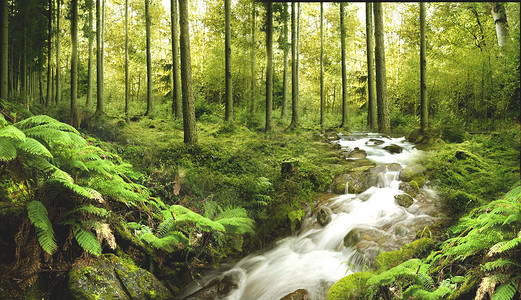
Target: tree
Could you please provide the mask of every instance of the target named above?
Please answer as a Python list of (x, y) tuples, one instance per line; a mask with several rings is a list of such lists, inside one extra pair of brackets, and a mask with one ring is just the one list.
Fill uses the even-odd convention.
[(342, 69), (342, 121), (340, 127), (341, 128), (347, 127), (347, 78), (346, 55), (346, 45), (345, 38), (346, 34), (345, 25), (345, 3), (341, 1), (340, 6), (340, 12), (341, 46), (341, 55), (342, 63), (341, 61)]
[(225, 63), (225, 100), (225, 121), (228, 122), (233, 120), (233, 94), (232, 90), (231, 59), (231, 30), (230, 26), (231, 20), (231, 10), (230, 6), (231, 0), (225, 0)]
[(323, 8), (323, 2), (321, 2), (320, 5), (320, 124), (323, 128), (324, 124), (324, 112), (325, 106), (324, 85), (324, 75), (323, 50), (324, 45), (323, 40), (323, 19), (324, 15)]
[(60, 24), (61, 0), (57, 0), (56, 19), (56, 46), (55, 44), (56, 52), (56, 72), (55, 76), (56, 88), (55, 103), (57, 104), (60, 102), (61, 98), (61, 74), (60, 69), (61, 71), (60, 50), (60, 32), (61, 34)]
[(289, 130), (299, 126), (299, 122), (298, 95), (299, 91), (298, 84), (298, 72), (297, 49), (298, 39), (296, 29), (296, 17), (295, 2), (292, 2), (291, 25), (291, 30), (292, 42), (291, 46), (292, 56), (292, 119), (288, 129)]
[(145, 0), (145, 7), (146, 29), (146, 45), (147, 67), (147, 109), (144, 116), (151, 115), (153, 106), (152, 101), (152, 67), (151, 44), (151, 21), (149, 5), (149, 0)]
[(497, 40), (499, 46), (504, 46), (508, 40), (509, 33), (506, 12), (504, 6), (499, 2), (492, 2), (492, 9), (496, 30)]
[(252, 116), (255, 112), (255, 45), (255, 30), (256, 10), (255, 1), (252, 1), (252, 7), (251, 18), (252, 22), (251, 33), (251, 90), (250, 109), (250, 113)]
[(272, 122), (273, 88), (273, 69), (272, 65), (273, 55), (273, 32), (272, 25), (273, 21), (272, 4), (269, 0), (266, 4), (267, 11), (266, 18), (266, 51), (267, 55), (266, 62), (266, 117), (265, 132), (272, 132)]
[(77, 106), (77, 98), (78, 76), (78, 54), (77, 56), (78, 46), (77, 34), (78, 20), (78, 0), (71, 0), (71, 44), (72, 48), (71, 59), (71, 90), (70, 123), (72, 127), (79, 128), (79, 122)]
[(95, 116), (98, 116), (104, 113), (104, 85), (103, 62), (102, 39), (102, 30), (103, 32), (101, 13), (101, 0), (97, 0), (96, 5), (96, 44), (97, 76), (97, 105), (96, 109)]
[(172, 51), (172, 55), (173, 61), (172, 65), (173, 71), (172, 70), (173, 78), (173, 92), (172, 90), (173, 98), (172, 109), (174, 116), (178, 119), (182, 118), (182, 107), (181, 90), (179, 80), (179, 59), (178, 55), (179, 51), (178, 42), (178, 21), (177, 0), (171, 0), (171, 17)]
[(367, 62), (368, 74), (367, 78), (368, 108), (368, 126), (372, 132), (378, 131), (377, 114), (377, 109), (375, 95), (374, 67), (374, 61), (373, 22), (373, 18), (372, 14), (373, 4), (370, 2), (366, 2), (366, 28)]
[(0, 5), (0, 24), (1, 28), (0, 35), (0, 78), (0, 99), (7, 99), (8, 95), (8, 62), (8, 40), (9, 42), (8, 33), (8, 1), (3, 1)]
[(183, 102), (183, 118), (184, 142), (189, 145), (197, 145), (197, 136), (195, 111), (192, 87), (192, 73), (191, 66), (190, 43), (189, 27), (188, 0), (179, 0), (180, 37), (180, 47), (181, 69), (182, 96)]
[(283, 2), (283, 37), (282, 35), (283, 65), (284, 68), (283, 73), (283, 98), (281, 112), (281, 118), (285, 119), (287, 118), (288, 98), (288, 73), (289, 67), (288, 50), (289, 46), (288, 39), (288, 4)]
[(128, 50), (129, 46), (128, 25), (128, 0), (125, 0), (125, 116), (128, 122), (129, 118), (129, 108), (130, 94), (129, 69), (129, 55)]
[(86, 33), (88, 41), (88, 81), (86, 102), (85, 106), (86, 110), (90, 110), (92, 105), (93, 83), (93, 15), (92, 11), (94, 7), (94, 0), (86, 0), (86, 2), (88, 13), (86, 29)]
[(428, 102), (426, 92), (426, 47), (425, 32), (426, 28), (425, 19), (425, 3), (420, 1), (420, 83), (421, 115), (421, 123), (420, 128), (421, 132), (425, 132), (428, 128)]
[(373, 7), (374, 11), (375, 27), (375, 54), (376, 76), (377, 109), (378, 115), (378, 128), (380, 132), (386, 134), (390, 133), (390, 126), (389, 111), (387, 93), (386, 67), (385, 62), (384, 30), (382, 2), (375, 2)]
[(53, 4), (53, 0), (49, 0), (48, 3), (48, 26), (47, 57), (47, 96), (45, 102), (45, 107), (49, 107), (51, 100), (51, 87), (52, 83), (51, 76), (52, 78), (51, 72), (52, 66), (51, 68), (52, 38), (52, 16)]

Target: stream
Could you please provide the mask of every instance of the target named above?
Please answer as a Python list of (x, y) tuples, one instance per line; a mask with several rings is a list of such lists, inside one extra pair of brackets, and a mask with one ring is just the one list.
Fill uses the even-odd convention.
[[(396, 203), (395, 195), (404, 194), (400, 187), (399, 173), (401, 169), (412, 163), (422, 152), (402, 138), (391, 138), (373, 134), (355, 134), (342, 137), (332, 143), (339, 143), (343, 152), (347, 154), (356, 149), (365, 151), (369, 160), (377, 164), (374, 174), (374, 185), (360, 194), (349, 194), (347, 183), (345, 195), (335, 195), (307, 214), (299, 231), (294, 235), (281, 239), (269, 250), (252, 254), (244, 258), (226, 271), (207, 274), (198, 284), (194, 284), (186, 289), (185, 294), (186, 299), (202, 299), (206, 297), (201, 287), (217, 281), (218, 296), (211, 296), (218, 299), (280, 299), (300, 289), (304, 289), (310, 299), (326, 299), (328, 289), (336, 282), (347, 275), (372, 267), (377, 254), (383, 251), (391, 251), (399, 249), (405, 244), (414, 240), (417, 232), (434, 222), (434, 218), (428, 215), (428, 209), (424, 208), (432, 203), (422, 206), (419, 200), (415, 198), (413, 204), (406, 208)], [(423, 187), (421, 193), (424, 199), (435, 199), (435, 193), (427, 187)], [(329, 221), (324, 227), (317, 223), (318, 212), (327, 214)], [(383, 148), (393, 144), (402, 148), (401, 153), (392, 154)]]

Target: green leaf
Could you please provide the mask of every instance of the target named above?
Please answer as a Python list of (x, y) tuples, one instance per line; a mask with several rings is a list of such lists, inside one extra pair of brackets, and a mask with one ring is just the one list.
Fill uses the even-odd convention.
[(17, 152), (15, 147), (10, 139), (4, 137), (0, 137), (0, 161), (4, 161), (7, 162), (12, 160), (16, 158), (17, 156)]
[(4, 137), (9, 138), (14, 140), (23, 141), (25, 140), (26, 136), (23, 132), (14, 126), (13, 125), (9, 125), (0, 129), (0, 137)]
[(96, 256), (102, 255), (101, 254), (102, 250), (100, 244), (95, 235), (91, 232), (78, 227), (74, 232), (74, 235), (79, 245), (86, 251)]
[(29, 216), (30, 221), (35, 227), (38, 240), (43, 250), (48, 253), (52, 255), (57, 249), (57, 245), (55, 239), (54, 232), (50, 221), (48, 218), (48, 214), (46, 209), (44, 205), (39, 201), (32, 201), (27, 204), (28, 218)]
[(46, 157), (51, 158), (53, 157), (49, 150), (38, 141), (32, 138), (26, 138), (25, 140), (17, 144), (17, 147), (22, 150), (33, 155), (37, 155)]

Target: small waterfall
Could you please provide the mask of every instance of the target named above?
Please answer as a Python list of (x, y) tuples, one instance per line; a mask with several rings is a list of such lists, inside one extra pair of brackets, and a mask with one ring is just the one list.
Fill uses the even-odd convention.
[[(404, 193), (399, 190), (399, 169), (410, 163), (420, 152), (402, 138), (396, 139), (371, 135), (343, 137), (338, 143), (347, 151), (356, 147), (367, 152), (367, 159), (377, 163), (377, 181), (376, 185), (357, 195), (348, 193), (348, 182), (345, 187), (346, 193), (329, 199), (326, 210), (330, 212), (331, 221), (325, 226), (318, 225), (316, 215), (309, 214), (303, 222), (302, 230), (294, 235), (282, 239), (270, 250), (245, 257), (227, 272), (205, 276), (202, 281), (209, 282), (216, 279), (231, 278), (233, 282), (231, 291), (219, 295), (216, 299), (264, 299), (268, 300), (279, 299), (299, 289), (307, 290), (311, 299), (325, 299), (329, 288), (332, 284), (347, 275), (371, 267), (377, 254), (383, 251), (390, 251), (398, 249), (404, 244), (412, 240), (414, 233), (412, 224), (427, 224), (430, 217), (419, 213), (413, 213), (397, 204), (393, 196)], [(185, 290), (186, 299), (199, 299), (196, 291), (202, 287), (195, 285)], [(382, 148), (392, 144), (398, 145), (404, 150), (401, 154), (391, 154)], [(391, 163), (395, 166), (390, 170)]]

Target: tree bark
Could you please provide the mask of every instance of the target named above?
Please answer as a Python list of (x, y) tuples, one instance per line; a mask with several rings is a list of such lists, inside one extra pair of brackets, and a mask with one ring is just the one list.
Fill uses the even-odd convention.
[(129, 119), (129, 110), (130, 92), (129, 71), (129, 59), (128, 50), (129, 46), (128, 29), (128, 0), (125, 0), (125, 116), (128, 123)]
[(341, 36), (341, 40), (342, 72), (342, 121), (340, 127), (341, 128), (347, 127), (348, 118), (347, 113), (347, 79), (346, 56), (346, 51), (345, 38), (346, 34), (345, 25), (345, 3), (341, 1), (340, 6), (340, 16)]
[(255, 57), (255, 26), (256, 14), (255, 1), (252, 1), (252, 24), (251, 31), (252, 35), (251, 54), (251, 89), (250, 110), (250, 114), (253, 116), (255, 112)]
[(266, 69), (266, 117), (265, 132), (272, 132), (272, 122), (273, 82), (273, 69), (272, 65), (273, 55), (273, 32), (272, 27), (273, 19), (272, 8), (272, 4), (269, 0), (266, 4), (267, 9), (266, 22), (266, 50), (267, 56)]
[(103, 27), (102, 29), (101, 8), (101, 0), (97, 0), (96, 5), (96, 45), (97, 77), (97, 105), (95, 115), (96, 116), (100, 115), (104, 113), (104, 85), (103, 62), (102, 39), (102, 35)]
[(492, 2), (492, 9), (495, 25), (498, 43), (499, 46), (503, 46), (507, 43), (509, 34), (506, 12), (504, 6), (499, 2)]
[(93, 88), (93, 16), (92, 12), (94, 4), (93, 0), (88, 0), (88, 18), (87, 20), (88, 24), (87, 29), (88, 33), (87, 39), (88, 37), (88, 79), (87, 94), (85, 108), (86, 110), (90, 110), (92, 106)]
[(191, 64), (190, 45), (188, 0), (179, 0), (180, 37), (180, 47), (181, 69), (182, 96), (183, 102), (183, 118), (184, 138), (184, 142), (189, 145), (197, 145), (197, 135), (194, 102), (192, 91), (192, 77)]
[(231, 0), (225, 0), (225, 63), (225, 96), (225, 121), (228, 122), (233, 120), (233, 101), (232, 82), (232, 78), (231, 51), (231, 13)]
[(283, 32), (283, 62), (284, 66), (283, 75), (283, 97), (281, 113), (281, 118), (285, 119), (287, 118), (288, 100), (288, 72), (289, 68), (288, 51), (288, 45), (289, 47), (288, 38), (288, 17), (287, 19), (288, 4), (284, 2), (283, 6), (285, 18), (284, 17)]
[(78, 62), (77, 53), (78, 43), (77, 39), (78, 15), (78, 0), (71, 0), (71, 44), (72, 48), (71, 57), (71, 92), (70, 121), (70, 125), (76, 128), (80, 127), (79, 126), (79, 121), (77, 109), (77, 91), (78, 69)]
[(56, 26), (57, 30), (56, 35), (56, 46), (55, 44), (56, 52), (56, 72), (55, 76), (56, 88), (55, 103), (58, 104), (61, 100), (61, 75), (60, 68), (61, 70), (60, 51), (60, 36), (61, 32), (60, 25), (61, 0), (57, 0), (56, 21)]
[(324, 111), (325, 107), (324, 88), (324, 73), (323, 52), (323, 2), (321, 2), (320, 5), (320, 124), (322, 128), (324, 125)]
[(298, 101), (298, 94), (299, 90), (298, 85), (298, 74), (297, 47), (298, 39), (296, 29), (296, 15), (295, 2), (292, 2), (291, 27), (292, 45), (291, 43), (292, 61), (292, 119), (288, 129), (289, 130), (299, 126)]
[(0, 34), (0, 81), (0, 99), (6, 100), (8, 96), (8, 77), (9, 73), (8, 58), (8, 41), (9, 43), (8, 34), (8, 2), (3, 0), (0, 6), (1, 29)]
[(426, 29), (425, 12), (425, 3), (420, 1), (420, 78), (420, 82), (421, 116), (421, 121), (420, 128), (421, 132), (426, 132), (428, 128), (428, 106), (426, 80), (426, 44), (425, 33)]
[(375, 94), (374, 67), (374, 44), (373, 37), (374, 33), (373, 26), (373, 15), (372, 11), (373, 7), (373, 4), (367, 1), (366, 6), (366, 31), (367, 59), (368, 75), (367, 79), (368, 85), (368, 126), (372, 132), (378, 131), (377, 114), (377, 110)]
[(45, 103), (45, 107), (49, 107), (51, 100), (51, 96), (52, 88), (51, 90), (52, 81), (51, 79), (52, 75), (51, 71), (52, 67), (51, 62), (52, 61), (51, 57), (52, 49), (51, 50), (52, 44), (52, 18), (53, 0), (49, 0), (48, 3), (48, 25), (47, 58), (47, 86)]
[(387, 92), (386, 70), (385, 59), (384, 30), (382, 4), (381, 2), (375, 2), (373, 7), (374, 11), (375, 27), (375, 55), (376, 77), (377, 106), (378, 118), (378, 128), (381, 133), (389, 134), (391, 130), (390, 125)]
[(172, 90), (173, 97), (172, 110), (175, 118), (180, 119), (182, 118), (182, 105), (180, 81), (179, 76), (179, 58), (178, 54), (179, 52), (178, 35), (179, 37), (178, 28), (178, 17), (177, 0), (171, 0), (171, 22), (172, 44), (172, 50), (173, 62), (172, 66), (173, 70), (173, 92)]
[(146, 29), (146, 44), (147, 66), (147, 109), (145, 113), (145, 116), (151, 115), (153, 107), (152, 100), (152, 68), (151, 45), (151, 21), (149, 5), (149, 0), (145, 0), (145, 7)]

